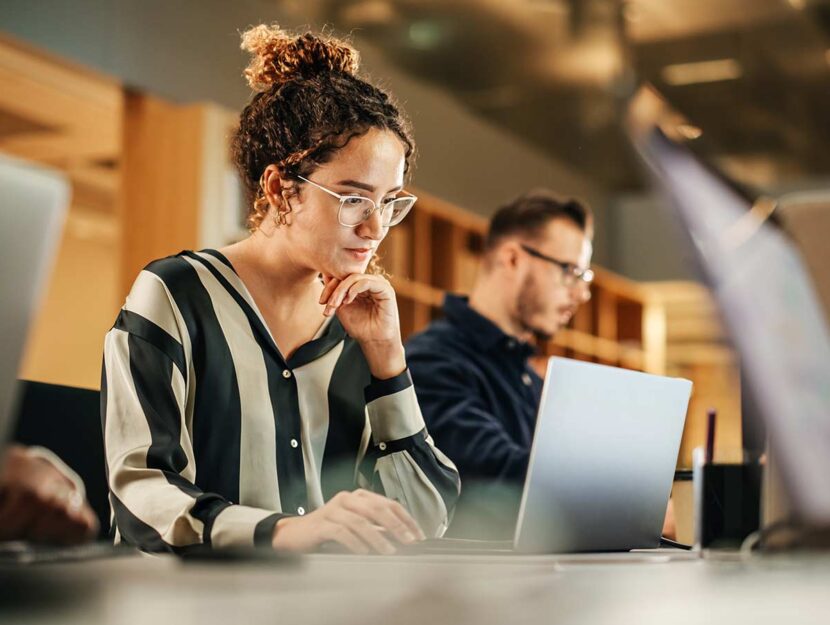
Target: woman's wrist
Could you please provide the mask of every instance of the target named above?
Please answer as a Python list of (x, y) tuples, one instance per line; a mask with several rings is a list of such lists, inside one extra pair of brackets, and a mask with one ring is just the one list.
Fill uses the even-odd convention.
[(400, 340), (395, 341), (369, 341), (361, 343), (361, 348), (367, 361), (373, 377), (383, 380), (392, 378), (402, 373), (406, 368), (405, 350)]
[(291, 526), (295, 522), (301, 519), (303, 517), (293, 516), (289, 516), (278, 520), (274, 527), (272, 537), (272, 546), (274, 549), (287, 550), (292, 550), (294, 547), (291, 542), (290, 537), (286, 537), (286, 532), (287, 526)]

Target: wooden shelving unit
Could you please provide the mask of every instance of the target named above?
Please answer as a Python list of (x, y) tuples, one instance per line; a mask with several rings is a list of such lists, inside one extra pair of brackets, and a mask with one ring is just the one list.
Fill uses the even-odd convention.
[(402, 333), (406, 337), (423, 328), (433, 319), (439, 316), (444, 293), (448, 291), (467, 292), (473, 285), (487, 220), (462, 210), (421, 190), (416, 190), (419, 200), (411, 215), (401, 224), (390, 230), (379, 251), (382, 265), (389, 274), (396, 290), (401, 317)]

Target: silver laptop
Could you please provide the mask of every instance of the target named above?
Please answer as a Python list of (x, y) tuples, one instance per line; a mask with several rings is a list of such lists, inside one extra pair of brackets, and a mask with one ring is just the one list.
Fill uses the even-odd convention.
[(0, 155), (0, 456), (11, 433), (18, 370), (30, 323), (39, 302), (54, 259), (70, 197), (70, 188), (65, 178), (55, 172)]
[(690, 381), (568, 359), (553, 357), (549, 361), (515, 536), (515, 549), (520, 552), (545, 553), (620, 551), (658, 547), (671, 488), (692, 386)]
[(405, 551), (423, 553), (513, 554), (518, 553), (555, 554), (589, 552), (620, 552), (658, 547), (673, 480), (692, 385), (691, 381), (556, 357), (549, 359), (515, 534), (513, 542), (451, 538), (430, 540)]
[[(19, 161), (0, 156), (0, 456), (4, 450), (11, 434), (19, 365), (31, 321), (41, 299), (56, 253), (70, 198), (70, 187), (66, 179), (59, 173)], [(0, 543), (0, 565), (69, 561), (132, 554), (134, 549), (115, 549), (110, 542), (96, 542), (68, 547), (32, 544), (17, 541)]]
[[(57, 172), (8, 158), (0, 155), (0, 459), (12, 432), (19, 365), (31, 321), (41, 299), (56, 253), (70, 197), (70, 188), (66, 179)], [(0, 564), (64, 561), (106, 556), (115, 552), (110, 544), (93, 543), (68, 547), (37, 545), (17, 541), (0, 543)]]

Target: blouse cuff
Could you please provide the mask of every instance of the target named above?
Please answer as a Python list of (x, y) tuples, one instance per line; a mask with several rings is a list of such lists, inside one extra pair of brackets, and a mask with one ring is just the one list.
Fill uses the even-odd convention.
[(365, 396), (373, 440), (376, 445), (413, 436), (425, 428), (425, 426), (408, 368), (398, 376), (385, 380), (373, 379), (371, 384), (365, 389)]
[(215, 518), (211, 531), (211, 543), (213, 547), (249, 546), (271, 544), (275, 523), (285, 515), (266, 510), (240, 505), (231, 505), (220, 512)]

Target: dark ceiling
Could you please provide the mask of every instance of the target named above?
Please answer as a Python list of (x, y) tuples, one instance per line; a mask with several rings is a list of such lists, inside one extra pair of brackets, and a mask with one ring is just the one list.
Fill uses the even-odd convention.
[(830, 0), (488, 0), (317, 0), (302, 3), (305, 13), (313, 12), (315, 21), (335, 24), (338, 31), (351, 30), (363, 40), (372, 42), (405, 71), (446, 90), (483, 117), (514, 132), (614, 192), (640, 188), (640, 176), (620, 126), (622, 102), (638, 81), (648, 80), (690, 121), (689, 135), (704, 153), (733, 177), (749, 185), (767, 188), (830, 174)]

